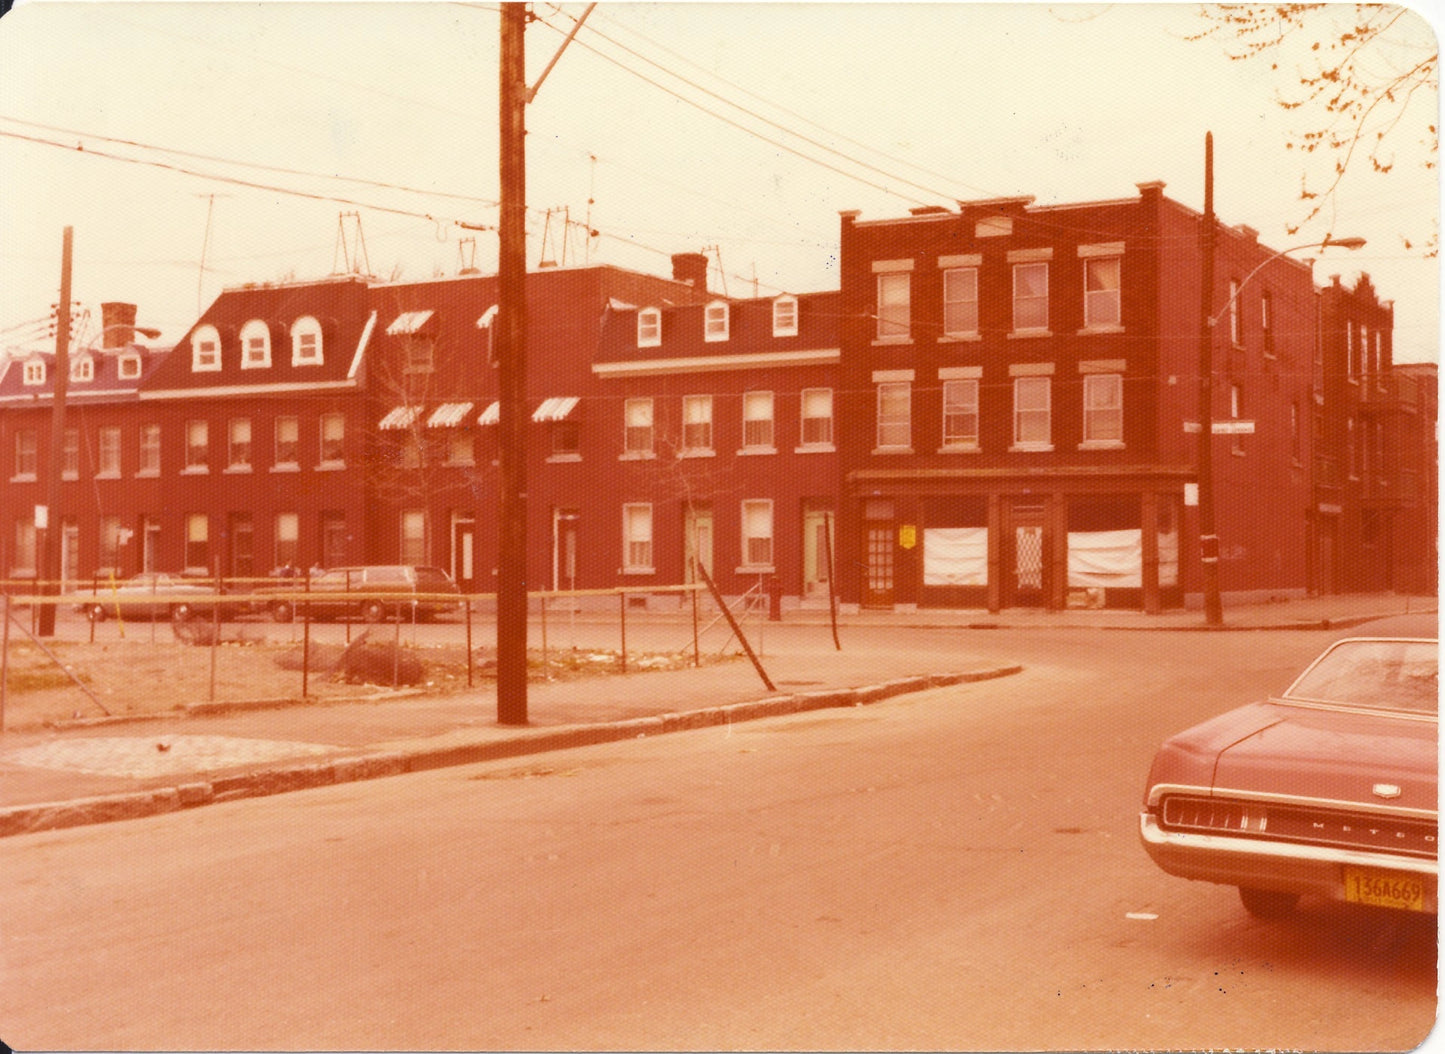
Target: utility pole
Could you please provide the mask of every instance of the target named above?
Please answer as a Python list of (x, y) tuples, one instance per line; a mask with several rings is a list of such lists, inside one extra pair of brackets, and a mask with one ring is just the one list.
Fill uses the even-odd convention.
[(503, 725), (527, 725), (527, 639), (528, 633), (526, 427), (526, 221), (525, 110), (527, 99), (524, 34), (528, 10), (523, 2), (502, 2), (500, 24), (500, 191), (498, 313), (493, 330), (499, 378), (499, 457), (500, 465), (499, 556), (497, 590), (497, 721)]
[(1217, 535), (1213, 471), (1213, 414), (1212, 353), (1213, 333), (1212, 316), (1214, 284), (1216, 225), (1213, 203), (1213, 147), (1212, 132), (1207, 132), (1205, 142), (1204, 213), (1200, 238), (1201, 264), (1201, 295), (1199, 345), (1199, 426), (1197, 454), (1199, 522), (1204, 606), (1206, 625), (1221, 628), (1223, 621), (1219, 575), (1219, 540)]
[[(61, 547), (63, 528), (60, 505), (64, 450), (66, 394), (68, 390), (73, 228), (68, 226), (63, 231), (60, 295), (56, 316), (56, 349), (52, 390), (51, 434), (47, 456), (47, 501), (44, 533), (38, 577), (41, 595), (60, 595)], [(54, 636), (57, 604), (41, 604), (37, 624), (38, 636)]]

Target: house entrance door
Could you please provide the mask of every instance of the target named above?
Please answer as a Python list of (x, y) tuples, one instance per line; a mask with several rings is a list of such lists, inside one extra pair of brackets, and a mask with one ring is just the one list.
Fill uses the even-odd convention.
[(1012, 571), (1010, 584), (1013, 592), (1011, 605), (1025, 607), (1044, 606), (1047, 598), (1046, 585), (1048, 577), (1045, 513), (1043, 505), (1015, 505), (1012, 511)]

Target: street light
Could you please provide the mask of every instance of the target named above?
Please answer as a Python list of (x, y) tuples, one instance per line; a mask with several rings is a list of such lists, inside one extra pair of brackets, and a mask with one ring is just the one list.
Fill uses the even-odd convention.
[(1360, 249), (1367, 244), (1366, 239), (1362, 237), (1335, 238), (1327, 235), (1323, 240), (1308, 242), (1277, 251), (1253, 268), (1235, 287), (1229, 299), (1219, 313), (1210, 318), (1208, 323), (1211, 328), (1217, 326), (1220, 320), (1234, 308), (1241, 293), (1248, 284), (1262, 269), (1275, 260), (1291, 253), (1306, 249), (1339, 247), (1352, 251)]

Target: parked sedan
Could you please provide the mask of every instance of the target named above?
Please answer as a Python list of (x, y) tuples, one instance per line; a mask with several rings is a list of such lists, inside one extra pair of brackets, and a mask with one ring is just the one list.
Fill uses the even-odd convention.
[(402, 565), (370, 565), (313, 571), (304, 579), (282, 586), (269, 586), (264, 592), (285, 592), (284, 596), (261, 600), (259, 604), (278, 622), (290, 622), (299, 610), (307, 611), (312, 619), (357, 617), (372, 623), (398, 618), (426, 621), (460, 608), (460, 593), (456, 584), (444, 570), (435, 567)]
[(1438, 621), (1432, 616), (1401, 616), (1372, 623), (1330, 646), (1279, 696), (1225, 713), (1169, 738), (1158, 751), (1149, 774), (1139, 825), (1144, 848), (1164, 871), (1181, 877), (1237, 886), (1246, 910), (1262, 918), (1280, 917), (1293, 910), (1302, 894), (1438, 915)]
[[(211, 617), (216, 607), (217, 584), (214, 580), (202, 577), (158, 572), (145, 572), (112, 586), (101, 584), (75, 608), (95, 622), (117, 615), (126, 619), (144, 619), (163, 618), (184, 622), (193, 617)], [(219, 614), (222, 619), (230, 619), (247, 610), (242, 602), (221, 601)]]

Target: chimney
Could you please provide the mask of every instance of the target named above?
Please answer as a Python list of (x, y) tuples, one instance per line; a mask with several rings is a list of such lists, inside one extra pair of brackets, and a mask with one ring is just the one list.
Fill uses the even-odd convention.
[(701, 253), (676, 253), (671, 256), (674, 280), (689, 285), (702, 294), (707, 294), (708, 257)]
[(137, 305), (123, 302), (106, 302), (101, 304), (102, 320), (102, 350), (110, 350), (128, 347), (134, 340), (134, 328), (137, 310)]

